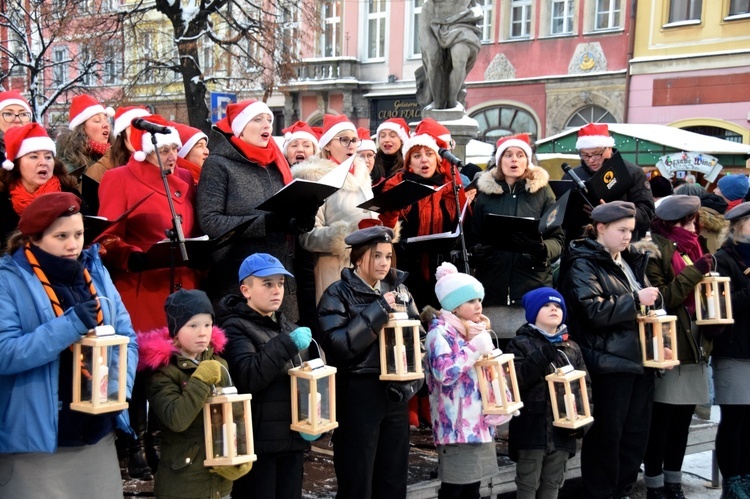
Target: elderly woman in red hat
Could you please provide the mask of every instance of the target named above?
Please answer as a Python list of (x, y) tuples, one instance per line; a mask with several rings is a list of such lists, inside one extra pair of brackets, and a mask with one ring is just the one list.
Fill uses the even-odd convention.
[(297, 121), (290, 127), (283, 129), (284, 137), (282, 150), (290, 166), (292, 166), (307, 159), (313, 155), (319, 152), (318, 142), (319, 138), (311, 127), (306, 123), (302, 121)]
[[(116, 334), (129, 337), (126, 388), (129, 399), (138, 358), (138, 350), (129, 315), (100, 259), (97, 246), (83, 250), (83, 218), (80, 212), (80, 199), (72, 193), (55, 192), (45, 194), (33, 200), (20, 216), (19, 230), (11, 237), (8, 254), (0, 258), (0, 299), (4, 305), (0, 318), (0, 425), (0, 470), (4, 470), (0, 486), (0, 497), (122, 497), (123, 491), (115, 445), (114, 428), (130, 432), (125, 411), (93, 415), (71, 410), (74, 360), (71, 345), (99, 325), (112, 326)], [(107, 359), (108, 373), (117, 373), (121, 359), (116, 349)], [(116, 389), (115, 376), (111, 376), (108, 389), (111, 395)]]
[[(140, 202), (124, 219), (111, 226), (98, 240), (106, 252), (103, 258), (109, 269), (125, 304), (130, 312), (135, 330), (141, 333), (166, 326), (166, 321), (163, 310), (163, 303), (171, 292), (170, 285), (171, 278), (169, 262), (150, 262), (146, 254), (153, 245), (165, 238), (165, 231), (173, 227), (172, 217), (159, 165), (159, 159), (163, 168), (170, 173), (166, 177), (176, 213), (181, 220), (184, 237), (197, 236), (198, 230), (194, 212), (195, 188), (193, 179), (189, 172), (177, 166), (177, 154), (182, 145), (177, 131), (169, 126), (170, 134), (156, 134), (156, 149), (149, 133), (136, 129), (131, 129), (131, 142), (136, 150), (126, 165), (110, 170), (103, 175), (99, 190), (100, 200), (99, 215), (111, 220), (116, 219), (136, 204)], [(147, 478), (152, 474), (144, 460), (142, 438), (145, 433), (145, 388), (144, 381), (140, 375), (136, 378), (136, 389), (131, 405), (131, 420), (139, 438), (138, 445), (132, 449), (129, 464), (131, 476)], [(194, 289), (198, 286), (198, 272), (190, 268), (179, 266), (174, 270), (174, 288)], [(169, 125), (165, 119), (157, 115), (148, 115), (144, 120), (163, 126)]]
[(17, 227), (19, 218), (27, 206), (37, 198), (45, 193), (65, 191), (77, 193), (75, 179), (68, 175), (60, 162), (55, 160), (56, 147), (44, 128), (36, 122), (10, 128), (5, 135), (6, 151), (0, 174), (0, 234), (3, 244), (10, 233)]

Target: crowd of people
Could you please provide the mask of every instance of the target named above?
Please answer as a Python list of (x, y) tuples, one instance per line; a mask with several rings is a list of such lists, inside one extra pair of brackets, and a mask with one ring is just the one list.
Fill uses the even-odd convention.
[[(0, 260), (0, 294), (5, 308), (0, 320), (0, 494), (4, 497), (122, 497), (118, 453), (127, 457), (129, 477), (153, 481), (157, 498), (301, 498), (306, 450), (318, 436), (293, 431), (289, 370), (319, 356), (336, 369), (337, 423), (332, 439), (338, 498), (394, 498), (407, 496), (410, 427), (430, 426), (438, 452), (439, 498), (478, 498), (481, 482), (497, 473), (496, 428), (509, 422), (509, 455), (515, 462), (518, 498), (555, 498), (562, 487), (566, 465), (582, 437), (581, 472), (586, 498), (627, 498), (642, 466), (649, 499), (683, 499), (681, 469), (693, 412), (716, 402), (722, 409), (715, 450), (727, 498), (750, 498), (750, 388), (750, 312), (745, 305), (750, 291), (750, 207), (746, 175), (724, 175), (712, 193), (695, 181), (670, 182), (625, 161), (632, 185), (620, 199), (584, 204), (571, 223), (532, 235), (522, 232), (492, 235), (498, 216), (540, 219), (557, 202), (546, 170), (537, 165), (528, 134), (500, 138), (490, 168), (475, 175), (440, 156), (454, 145), (447, 127), (426, 117), (412, 129), (398, 117), (380, 123), (374, 139), (345, 116), (326, 115), (319, 129), (300, 121), (285, 129), (281, 145), (272, 136), (274, 115), (263, 101), (234, 102), (208, 135), (135, 106), (110, 109), (85, 94), (72, 99), (69, 128), (54, 141), (32, 118), (30, 106), (19, 92), (0, 92), (0, 217), (5, 254)], [(72, 410), (73, 343), (105, 324), (129, 339), (126, 387), (129, 410), (95, 415)], [(202, 408), (215, 388), (231, 386), (251, 395), (255, 462), (207, 467)], [(425, 380), (382, 381), (379, 336), (395, 312), (420, 322)], [(584, 428), (556, 427), (545, 376), (567, 367), (586, 371), (595, 420)], [(476, 362), (499, 349), (513, 353), (523, 408), (512, 414), (487, 414), (482, 404), (499, 401), (494, 391), (483, 401)], [(679, 365), (667, 370), (643, 366), (637, 318), (657, 307), (677, 317), (677, 346), (666, 351)], [(734, 325), (697, 326), (694, 288), (711, 270), (731, 279)], [(579, 129), (576, 144), (582, 163), (572, 171), (586, 181), (618, 152), (605, 124), (589, 124)], [(258, 207), (296, 179), (317, 181), (340, 168), (343, 185), (321, 203), (305, 197), (282, 211), (266, 211)], [(429, 187), (428, 194), (404, 206), (359, 206), (407, 182)], [(226, 239), (219, 250), (180, 257), (174, 239), (203, 236)], [(456, 252), (445, 244), (412, 245), (412, 238), (456, 232), (462, 223), (468, 251)], [(113, 353), (105, 359), (110, 372), (117, 372), (121, 358)], [(513, 338), (501, 344), (493, 331)], [(482, 307), (493, 307), (493, 325)], [(146, 132), (133, 120), (150, 122)]]

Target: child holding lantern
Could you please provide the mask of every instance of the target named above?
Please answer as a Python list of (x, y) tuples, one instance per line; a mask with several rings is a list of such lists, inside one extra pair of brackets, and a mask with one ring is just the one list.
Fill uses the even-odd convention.
[[(480, 357), (493, 351), (494, 347), (489, 331), (489, 319), (482, 314), (483, 285), (472, 276), (458, 272), (452, 264), (445, 262), (437, 269), (435, 292), (442, 308), (433, 319), (426, 341), (427, 372), (426, 379), (429, 391), (433, 434), (439, 457), (438, 475), (442, 482), (437, 498), (478, 498), (481, 481), (494, 475), (498, 470), (494, 438), (494, 426), (504, 423), (511, 416), (483, 415), (481, 397), (474, 365)], [(423, 318), (431, 311), (426, 308)]]
[(253, 463), (231, 466), (205, 467), (203, 462), (206, 458), (203, 408), (214, 387), (230, 385), (225, 361), (219, 357), (226, 343), (224, 332), (213, 325), (214, 312), (208, 297), (203, 291), (182, 289), (168, 296), (165, 305), (167, 327), (142, 334), (139, 339), (140, 357), (139, 369), (153, 369), (147, 383), (147, 396), (156, 416), (162, 425), (161, 458), (155, 477), (154, 492), (156, 497), (205, 498), (221, 497), (228, 498), (232, 488), (232, 482), (249, 471)]
[(570, 365), (577, 370), (585, 370), (582, 353), (578, 345), (569, 339), (565, 324), (566, 308), (562, 295), (552, 288), (542, 287), (526, 293), (521, 299), (527, 323), (520, 327), (507, 346), (507, 352), (515, 355), (516, 374), (524, 406), (520, 412), (520, 416), (511, 421), (509, 431), (509, 456), (517, 463), (515, 480), (518, 499), (534, 499), (538, 494), (545, 498), (555, 498), (563, 484), (566, 461), (576, 454), (576, 438), (583, 437), (581, 429), (576, 430), (554, 427), (550, 394), (545, 376), (554, 372), (556, 368)]

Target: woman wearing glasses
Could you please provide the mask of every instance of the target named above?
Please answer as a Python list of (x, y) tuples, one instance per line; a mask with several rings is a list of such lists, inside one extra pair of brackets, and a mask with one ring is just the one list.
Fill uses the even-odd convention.
[(32, 113), (28, 102), (18, 91), (10, 90), (12, 91), (0, 92), (0, 162), (5, 160), (5, 152), (4, 135), (7, 130), (13, 127), (21, 126), (31, 121)]
[(299, 236), (300, 246), (314, 255), (315, 303), (330, 284), (339, 280), (342, 269), (350, 267), (349, 252), (343, 238), (356, 230), (361, 219), (376, 219), (378, 214), (356, 207), (373, 196), (369, 169), (366, 164), (357, 154), (357, 149), (360, 142), (356, 127), (344, 116), (325, 115), (322, 135), (318, 142), (320, 153), (292, 167), (292, 172), (295, 177), (316, 181), (350, 158), (354, 158), (342, 188), (331, 195), (317, 211), (314, 229)]

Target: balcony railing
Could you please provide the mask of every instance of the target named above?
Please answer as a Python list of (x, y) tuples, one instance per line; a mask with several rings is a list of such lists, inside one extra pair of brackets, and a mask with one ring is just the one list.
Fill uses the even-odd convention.
[(348, 79), (358, 79), (359, 75), (359, 63), (357, 59), (352, 57), (339, 57), (335, 58), (325, 58), (303, 59), (297, 66), (297, 81), (323, 80)]

